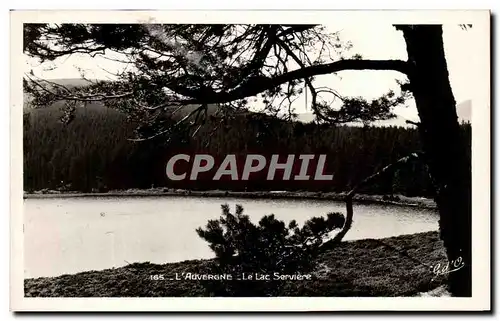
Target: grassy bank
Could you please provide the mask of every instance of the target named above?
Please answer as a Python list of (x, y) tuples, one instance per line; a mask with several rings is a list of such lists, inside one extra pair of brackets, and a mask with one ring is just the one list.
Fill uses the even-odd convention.
[[(322, 200), (343, 201), (346, 194), (330, 192), (326, 193), (301, 191), (297, 192), (285, 191), (278, 191), (270, 192), (266, 191), (252, 192), (238, 192), (217, 190), (201, 191), (161, 188), (152, 188), (150, 189), (136, 189), (109, 191), (104, 193), (63, 192), (51, 190), (46, 190), (30, 193), (25, 193), (23, 198), (40, 198), (63, 197), (86, 197), (105, 196), (109, 197), (114, 196), (183, 196), (210, 197), (252, 198), (270, 199), (313, 199)], [(436, 208), (434, 200), (421, 197), (408, 197), (401, 195), (396, 195), (392, 196), (357, 194), (354, 198), (355, 201), (360, 203), (410, 206), (422, 208)]]
[[(369, 239), (343, 243), (332, 249), (328, 249), (328, 243), (318, 261), (318, 268), (313, 274), (311, 280), (295, 281), (285, 281), (281, 296), (412, 296), (435, 289), (443, 284), (445, 280), (443, 276), (436, 277), (429, 267), (446, 261), (444, 249), (437, 232), (426, 232), (377, 240)], [(136, 263), (119, 268), (85, 272), (49, 278), (25, 279), (24, 284), (26, 297), (150, 297), (154, 296), (165, 297), (177, 296), (182, 297), (207, 296), (203, 286), (203, 281), (187, 280), (168, 280), (182, 273), (209, 273), (210, 260), (192, 260), (166, 264)], [(151, 280), (151, 275), (163, 275), (165, 280)], [(416, 259), (424, 264), (417, 263)]]

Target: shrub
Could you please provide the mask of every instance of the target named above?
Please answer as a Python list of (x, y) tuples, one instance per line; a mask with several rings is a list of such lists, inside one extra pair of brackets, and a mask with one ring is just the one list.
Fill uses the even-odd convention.
[[(235, 214), (230, 213), (229, 205), (225, 204), (222, 208), (222, 216), (217, 220), (209, 220), (205, 229), (200, 228), (196, 230), (199, 236), (208, 242), (210, 247), (216, 255), (211, 271), (216, 274), (232, 274), (233, 281), (208, 281), (204, 283), (205, 287), (210, 295), (223, 296), (275, 296), (279, 294), (284, 285), (284, 281), (273, 280), (274, 272), (282, 275), (305, 274), (312, 271), (315, 266), (315, 260), (319, 253), (319, 249), (330, 232), (343, 226), (345, 219), (341, 213), (330, 213), (323, 217), (314, 217), (310, 219), (300, 228), (295, 220), (291, 221), (287, 226), (283, 221), (277, 220), (273, 214), (264, 216), (257, 225), (253, 224), (247, 215), (243, 215), (243, 207), (237, 204)], [(269, 275), (270, 280), (241, 280), (242, 274), (255, 276), (257, 273), (261, 276)]]

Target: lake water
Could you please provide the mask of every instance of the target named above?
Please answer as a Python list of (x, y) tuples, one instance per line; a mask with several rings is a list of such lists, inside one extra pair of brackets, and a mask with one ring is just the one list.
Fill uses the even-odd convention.
[[(227, 203), (233, 210), (236, 204), (243, 204), (245, 214), (250, 216), (253, 222), (258, 222), (263, 215), (274, 213), (277, 218), (288, 222), (294, 218), (299, 224), (313, 216), (317, 216), (336, 211), (345, 213), (344, 203), (328, 201), (308, 200), (245, 199), (200, 197), (101, 197), (24, 199), (24, 231), (25, 277), (56, 276), (69, 273), (118, 267), (135, 262), (165, 263), (193, 259), (214, 257), (207, 243), (196, 235), (195, 229), (205, 225), (209, 219), (217, 219), (221, 214), (220, 204)], [(354, 223), (344, 240), (351, 240), (367, 238), (379, 238), (434, 230), (438, 230), (438, 216), (434, 210), (395, 206), (368, 205), (354, 204)]]

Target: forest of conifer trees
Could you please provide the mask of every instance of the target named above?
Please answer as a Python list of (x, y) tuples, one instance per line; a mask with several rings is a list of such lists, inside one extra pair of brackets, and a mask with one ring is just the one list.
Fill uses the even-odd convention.
[[(30, 192), (45, 189), (54, 189), (62, 191), (102, 192), (120, 189), (162, 187), (207, 190), (238, 190), (255, 191), (278, 190), (299, 190), (333, 192), (345, 191), (382, 167), (412, 152), (420, 150), (419, 136), (416, 128), (390, 127), (360, 127), (307, 124), (299, 122), (292, 123), (256, 114), (249, 114), (232, 118), (221, 125), (220, 120), (212, 118), (204, 128), (194, 137), (189, 135), (181, 128), (169, 136), (143, 142), (135, 142), (127, 139), (133, 137), (135, 125), (126, 121), (126, 116), (116, 111), (98, 106), (89, 106), (78, 111), (74, 120), (68, 125), (62, 124), (59, 119), (61, 113), (56, 105), (49, 108), (30, 110), (24, 117), (24, 190)], [(266, 151), (282, 154), (327, 154), (327, 169), (335, 175), (333, 181), (304, 181), (299, 184), (280, 180), (253, 179), (247, 182), (207, 181), (199, 180), (194, 187), (193, 182), (179, 181), (169, 181), (165, 174), (165, 166), (169, 155), (181, 152), (187, 153), (206, 152), (213, 155), (242, 154), (258, 151)], [(432, 196), (432, 189), (425, 167), (417, 161), (366, 188), (363, 192), (371, 194), (402, 194), (408, 196)], [(463, 125), (464, 133), (470, 138), (470, 125)]]

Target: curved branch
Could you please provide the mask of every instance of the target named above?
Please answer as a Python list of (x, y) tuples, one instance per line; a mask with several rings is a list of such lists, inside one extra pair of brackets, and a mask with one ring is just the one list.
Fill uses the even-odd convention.
[(409, 66), (407, 62), (400, 60), (370, 60), (346, 59), (320, 65), (309, 66), (288, 72), (272, 78), (261, 76), (255, 76), (250, 78), (235, 89), (227, 92), (216, 92), (210, 88), (188, 89), (179, 85), (177, 80), (171, 80), (164, 86), (177, 93), (192, 98), (188, 103), (195, 104), (218, 104), (227, 103), (253, 96), (291, 81), (301, 79), (307, 79), (314, 76), (328, 74), (348, 70), (391, 70), (398, 71), (405, 74), (409, 73)]
[[(107, 48), (106, 46), (99, 46), (92, 48), (81, 46), (75, 46), (71, 48), (63, 50), (59, 50), (43, 46), (33, 41), (33, 45), (37, 47), (40, 51), (39, 55), (43, 58), (50, 58), (48, 59), (53, 60), (56, 58), (71, 55), (76, 53), (87, 54), (91, 56), (99, 53), (103, 53)], [(47, 53), (43, 53), (44, 50)]]
[(264, 91), (278, 86), (293, 80), (310, 78), (314, 76), (328, 74), (348, 70), (392, 70), (407, 74), (409, 71), (409, 66), (407, 62), (400, 60), (369, 60), (348, 59), (341, 60), (326, 64), (310, 66), (288, 72), (273, 78), (261, 77), (255, 77), (251, 78), (241, 86), (229, 92), (225, 92), (215, 93), (205, 99), (207, 103), (223, 103), (254, 96)]
[(361, 182), (348, 192), (345, 198), (346, 206), (346, 219), (343, 227), (339, 233), (330, 241), (327, 243), (332, 244), (336, 244), (341, 242), (343, 238), (352, 226), (353, 220), (353, 198), (357, 191), (362, 187), (366, 185), (374, 180), (379, 177), (393, 171), (397, 168), (407, 163), (411, 160), (421, 158), (423, 154), (420, 152), (415, 152), (392, 163), (386, 166), (379, 171), (368, 177)]
[[(310, 66), (291, 71), (272, 78), (262, 76), (258, 77), (252, 77), (237, 88), (228, 92), (216, 92), (212, 89), (207, 87), (194, 89), (189, 89), (179, 85), (177, 81), (171, 80), (163, 85), (174, 92), (192, 98), (182, 102), (186, 104), (219, 104), (226, 103), (254, 96), (266, 90), (271, 89), (291, 81), (301, 79), (306, 79), (318, 75), (333, 73), (346, 70), (392, 70), (407, 73), (409, 67), (407, 62), (400, 60), (366, 60), (349, 59), (345, 60), (340, 60), (332, 63), (319, 65)], [(85, 97), (66, 96), (61, 98), (59, 94), (59, 99), (82, 101), (99, 101), (111, 99), (126, 98), (132, 96), (132, 91), (117, 95), (113, 95), (97, 94)]]

